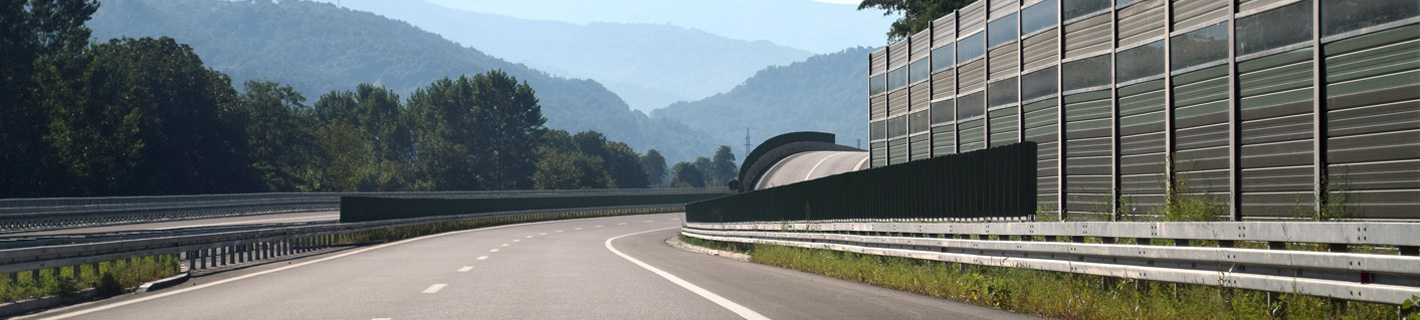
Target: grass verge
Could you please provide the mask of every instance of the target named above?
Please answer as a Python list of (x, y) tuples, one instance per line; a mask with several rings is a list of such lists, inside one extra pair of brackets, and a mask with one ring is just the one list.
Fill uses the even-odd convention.
[[(119, 294), (136, 287), (143, 283), (173, 276), (179, 273), (181, 261), (174, 255), (160, 255), (88, 265), (55, 268), (15, 274), (14, 279), (0, 276), (0, 303), (5, 303), (52, 296), (65, 296), (90, 288), (99, 288), (102, 294)], [(485, 218), (433, 223), (419, 225), (358, 232), (340, 235), (336, 244), (349, 244), (376, 241), (390, 242), (432, 234), (508, 224), (556, 220), (641, 214), (681, 212), (682, 208), (658, 209), (606, 210), (598, 211), (579, 211), (506, 217)]]
[[(1397, 306), (1347, 301), (1294, 294), (1277, 294), (1270, 306), (1267, 292), (1196, 285), (1174, 284), (1015, 268), (993, 267), (851, 253), (826, 250), (754, 244), (746, 250), (751, 256), (751, 262), (808, 272), (893, 289), (1057, 319), (1394, 319), (1397, 315)], [(717, 249), (734, 248), (737, 244), (697, 239), (685, 241), (687, 243)]]

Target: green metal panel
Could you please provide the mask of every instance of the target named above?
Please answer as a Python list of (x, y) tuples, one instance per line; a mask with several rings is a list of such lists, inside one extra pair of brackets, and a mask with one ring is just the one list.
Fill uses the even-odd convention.
[(1314, 155), (1313, 126), (1313, 51), (1310, 47), (1240, 62), (1238, 66), (1240, 109), (1240, 165), (1239, 178), (1241, 182), (1239, 200), (1244, 216), (1290, 217), (1302, 212), (1308, 212), (1315, 201), (1315, 180), (1312, 167)]
[(1018, 142), (1018, 132), (1019, 126), (1018, 111), (1019, 107), (1008, 107), (989, 112), (990, 145), (995, 146), (1000, 145), (1004, 145)]
[(908, 149), (908, 143), (906, 137), (889, 140), (888, 145), (888, 164), (891, 165), (903, 163), (907, 162), (909, 158)]
[(871, 146), (871, 163), (872, 167), (880, 167), (888, 165), (887, 154), (887, 142), (874, 142), (870, 144)]
[(960, 144), (960, 152), (965, 152), (982, 149), (986, 147), (985, 143), (984, 120), (980, 118), (974, 120), (958, 122), (958, 133)]
[(939, 126), (932, 129), (933, 156), (941, 156), (955, 153), (955, 136), (956, 132), (954, 123), (949, 125)]
[(1201, 194), (1206, 193), (1226, 198), (1229, 191), (1229, 150), (1230, 132), (1228, 110), (1229, 103), (1228, 66), (1223, 65), (1174, 76), (1174, 114), (1175, 164), (1178, 174), (1176, 178), (1183, 187), (1178, 191), (1189, 194)]
[(910, 160), (913, 161), (930, 158), (932, 154), (931, 151), (931, 135), (927, 134), (910, 137), (910, 149), (911, 151)]
[(1064, 190), (1067, 200), (1066, 211), (1072, 213), (1108, 213), (1113, 197), (1113, 139), (1111, 135), (1113, 104), (1110, 90), (1103, 90), (1064, 96), (1064, 114), (1066, 130), (1065, 167), (1066, 182)]
[(1156, 80), (1123, 87), (1116, 89), (1119, 96), (1119, 153), (1120, 195), (1125, 204), (1124, 210), (1131, 214), (1142, 214), (1155, 213), (1163, 203), (1165, 186), (1164, 175), (1166, 158), (1165, 123), (1165, 93), (1163, 80)]
[(1334, 200), (1345, 194), (1347, 214), (1356, 217), (1371, 218), (1413, 217), (1420, 206), (1420, 58), (1420, 25), (1412, 25), (1331, 42), (1323, 47), (1326, 69), (1327, 145), (1327, 180), (1337, 192), (1332, 195)]

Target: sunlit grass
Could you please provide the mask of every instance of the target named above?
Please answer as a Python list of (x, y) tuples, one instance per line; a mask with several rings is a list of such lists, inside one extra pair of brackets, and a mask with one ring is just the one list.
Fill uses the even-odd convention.
[[(1359, 302), (1351, 302), (1294, 294), (1279, 294), (1270, 309), (1266, 292), (1195, 285), (1184, 285), (1015, 268), (992, 267), (860, 254), (825, 250), (755, 244), (749, 251), (752, 262), (802, 271), (909, 292), (1057, 319), (1368, 319), (1397, 318), (1397, 306)], [(722, 242), (701, 240), (689, 243), (715, 248), (732, 246)]]

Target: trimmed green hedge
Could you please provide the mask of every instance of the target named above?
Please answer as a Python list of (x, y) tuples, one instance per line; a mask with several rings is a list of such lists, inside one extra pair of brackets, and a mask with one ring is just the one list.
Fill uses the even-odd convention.
[(1033, 141), (848, 173), (787, 185), (687, 204), (687, 222), (723, 222), (892, 218), (1028, 218), (1036, 213), (1036, 145)]
[(482, 213), (507, 211), (582, 208), (599, 207), (670, 204), (676, 205), (723, 196), (729, 193), (707, 192), (708, 193), (581, 196), (546, 196), (473, 199), (403, 198), (390, 198), (347, 196), (341, 198), (340, 222), (358, 222), (461, 214)]

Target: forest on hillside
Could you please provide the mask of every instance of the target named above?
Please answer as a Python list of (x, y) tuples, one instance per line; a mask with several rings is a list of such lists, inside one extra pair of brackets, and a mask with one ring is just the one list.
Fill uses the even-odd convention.
[(0, 197), (186, 194), (277, 191), (501, 190), (505, 189), (636, 188), (661, 185), (668, 175), (676, 186), (697, 186), (728, 181), (722, 173), (735, 164), (727, 146), (703, 164), (686, 162), (670, 167), (655, 149), (642, 154), (593, 130), (574, 134), (547, 128), (539, 98), (528, 83), (499, 70), (441, 79), (415, 89), (406, 100), (394, 89), (367, 83), (323, 94), (312, 103), (291, 85), (264, 80), (247, 80), (238, 92), (229, 76), (206, 65), (194, 49), (171, 38), (121, 38), (90, 44), (91, 32), (85, 24), (98, 7), (97, 2), (74, 0), (33, 0), (0, 3), (0, 42), (7, 50), (0, 60), (0, 150)]
[(169, 37), (189, 46), (212, 68), (230, 76), (239, 84), (251, 80), (267, 80), (289, 85), (299, 92), (315, 95), (336, 90), (349, 90), (361, 83), (370, 83), (407, 97), (435, 80), (500, 70), (535, 88), (548, 121), (546, 127), (574, 132), (594, 130), (641, 150), (655, 148), (673, 161), (688, 161), (713, 151), (715, 146), (705, 135), (673, 121), (653, 119), (631, 109), (615, 94), (596, 81), (555, 77), (534, 69), (490, 56), (479, 50), (480, 43), (457, 43), (404, 22), (371, 13), (341, 8), (332, 3), (259, 0), (237, 2), (221, 0), (103, 0), (88, 25), (96, 39), (160, 37)]
[(761, 141), (780, 134), (798, 131), (817, 131), (835, 133), (839, 144), (854, 146), (857, 138), (867, 144), (868, 62), (866, 58), (873, 48), (857, 47), (830, 54), (819, 55), (785, 66), (774, 66), (760, 71), (730, 91), (693, 102), (681, 102), (652, 112), (654, 118), (680, 122), (695, 130), (708, 133), (718, 145), (743, 141), (746, 127), (750, 129), (754, 139)]

